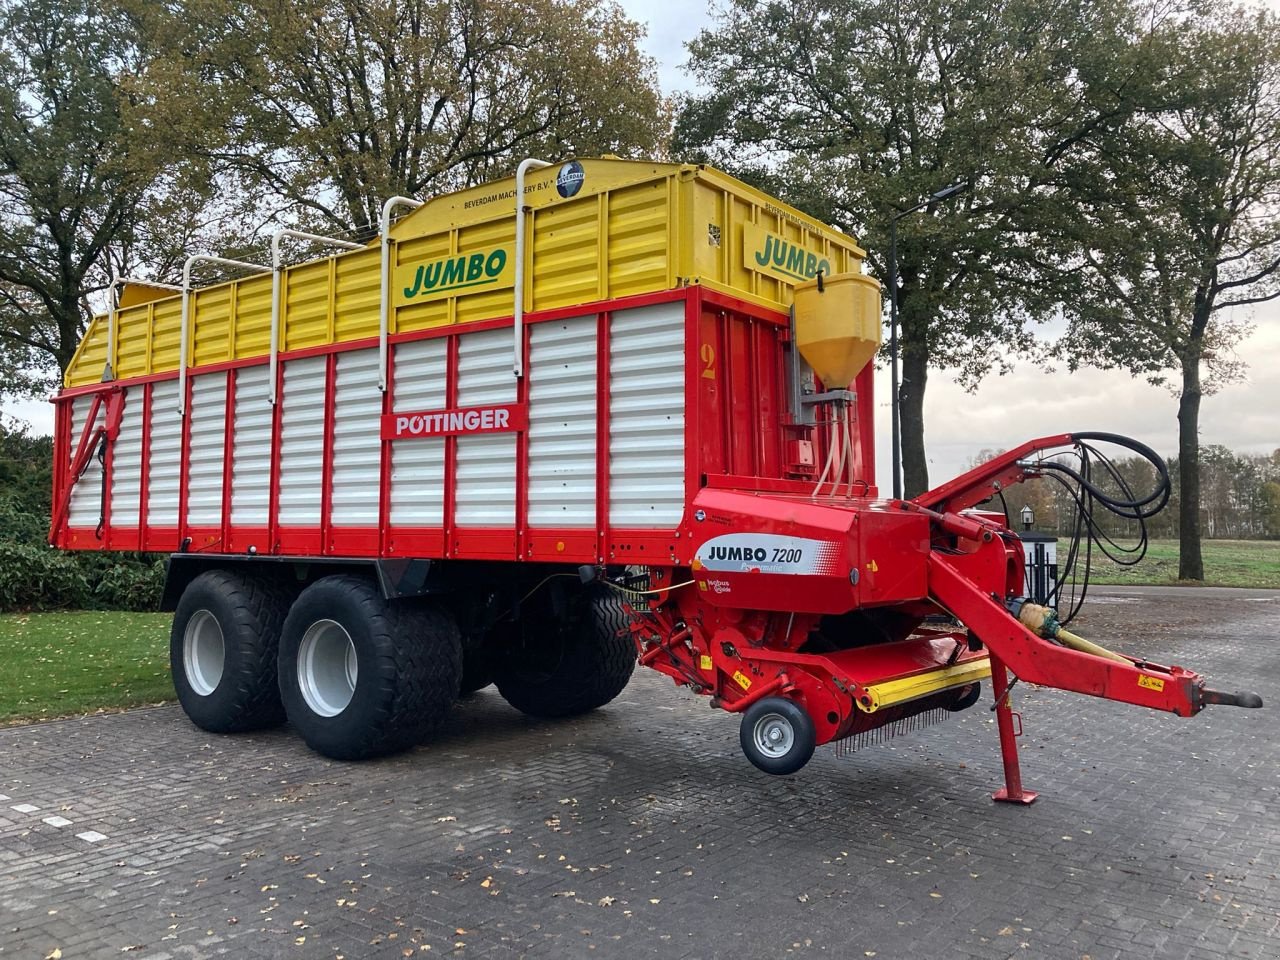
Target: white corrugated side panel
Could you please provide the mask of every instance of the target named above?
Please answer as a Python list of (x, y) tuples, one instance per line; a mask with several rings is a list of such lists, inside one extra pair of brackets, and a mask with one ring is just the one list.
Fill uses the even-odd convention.
[(282, 430), (279, 471), (279, 524), (289, 526), (319, 526), (321, 516), (325, 413), (326, 357), (319, 356), (287, 361), (284, 365), (281, 420)]
[(339, 353), (336, 360), (331, 503), (331, 523), (336, 526), (377, 526), (379, 518), (380, 430), (382, 395), (378, 385), (379, 357), (377, 348)]
[(264, 364), (236, 369), (235, 375), (231, 492), (231, 523), (238, 526), (266, 526), (269, 521), (271, 470), (271, 450), (274, 409), (269, 400), (269, 367)]
[[(68, 513), (68, 526), (96, 528), (101, 517), (102, 471), (95, 448), (92, 452), (86, 469), (72, 489)], [(93, 402), (92, 396), (84, 395), (73, 401), (72, 414), (72, 428), (70, 438), (69, 460), (74, 458), (84, 431), (85, 422)], [(97, 426), (105, 423), (105, 400), (97, 413)]]
[[(445, 439), (441, 438), (400, 440), (392, 442), (390, 523), (395, 526), (440, 527), (443, 523)], [(445, 409), (446, 403), (447, 338), (440, 337), (398, 344), (394, 349), (393, 408), (395, 412), (431, 411)]]
[(188, 413), (190, 419), (187, 482), (187, 524), (197, 526), (220, 526), (222, 521), (222, 506), (227, 375), (223, 372), (193, 376), (190, 407)]
[(596, 518), (596, 441), (597, 319), (596, 315), (532, 325), (530, 329), (529, 404), (529, 527), (594, 527)]
[[(458, 437), (455, 503), (455, 522), (459, 525), (501, 527), (513, 526), (515, 521), (516, 463), (516, 434), (511, 431)], [(458, 404), (460, 408), (514, 403), (517, 399), (516, 382), (512, 369), (512, 330), (502, 328), (459, 335)]]
[(128, 527), (139, 524), (143, 411), (143, 387), (130, 388), (126, 394), (120, 429), (112, 451), (111, 507), (111, 526)]
[(149, 445), (147, 525), (154, 527), (177, 526), (181, 469), (182, 420), (178, 412), (178, 383), (176, 379), (156, 382), (152, 387)]
[(612, 526), (637, 528), (670, 527), (679, 524), (685, 507), (684, 472), (684, 441), (685, 427), (684, 372), (685, 325), (683, 301), (614, 312), (610, 324), (609, 519)]

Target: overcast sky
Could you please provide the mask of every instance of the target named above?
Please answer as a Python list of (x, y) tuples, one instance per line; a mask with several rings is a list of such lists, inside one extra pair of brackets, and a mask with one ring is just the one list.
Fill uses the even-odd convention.
[[(1010, 375), (989, 378), (975, 394), (964, 393), (947, 371), (932, 371), (926, 394), (926, 442), (930, 460), (930, 480), (936, 484), (964, 470), (971, 458), (984, 449), (1009, 448), (1029, 438), (1063, 432), (1091, 430), (1130, 434), (1169, 456), (1177, 447), (1177, 400), (1171, 392), (1119, 372), (1085, 371), (1070, 375), (1062, 371), (1048, 375), (1023, 362)], [(1248, 365), (1247, 379), (1203, 400), (1201, 423), (1201, 442), (1222, 444), (1240, 452), (1268, 453), (1280, 447), (1280, 302), (1256, 307), (1250, 317), (1255, 331), (1237, 349)], [(667, 93), (690, 89), (691, 83), (681, 68), (688, 57), (683, 45), (710, 22), (706, 8), (688, 0), (620, 0), (629, 14), (649, 27), (645, 48), (658, 61), (660, 82)], [(879, 371), (877, 386), (877, 434), (879, 483), (889, 491), (889, 379), (887, 369)], [(27, 419), (39, 431), (51, 431), (51, 412), (46, 402), (6, 404), (5, 412)], [(1269, 5), (1280, 9), (1280, 0), (1269, 0)]]

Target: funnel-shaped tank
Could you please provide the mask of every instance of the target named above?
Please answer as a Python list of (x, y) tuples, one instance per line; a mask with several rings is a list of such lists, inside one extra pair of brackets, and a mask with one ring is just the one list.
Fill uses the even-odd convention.
[(837, 389), (847, 387), (875, 354), (881, 342), (880, 284), (874, 278), (861, 274), (847, 273), (822, 278), (820, 288), (818, 280), (807, 281), (794, 287), (794, 302), (797, 346), (802, 356), (827, 388)]

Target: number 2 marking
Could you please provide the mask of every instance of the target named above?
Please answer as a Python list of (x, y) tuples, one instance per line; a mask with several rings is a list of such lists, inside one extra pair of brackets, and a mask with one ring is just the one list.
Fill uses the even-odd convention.
[(704, 343), (700, 349), (700, 357), (705, 366), (701, 373), (702, 378), (716, 380), (715, 361), (715, 349), (710, 343)]

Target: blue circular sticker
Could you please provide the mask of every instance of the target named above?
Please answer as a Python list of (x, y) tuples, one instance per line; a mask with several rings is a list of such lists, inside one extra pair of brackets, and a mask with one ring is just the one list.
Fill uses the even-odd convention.
[(583, 184), (585, 177), (584, 169), (578, 161), (574, 160), (564, 164), (559, 171), (556, 182), (557, 191), (562, 198), (571, 198), (579, 192)]

